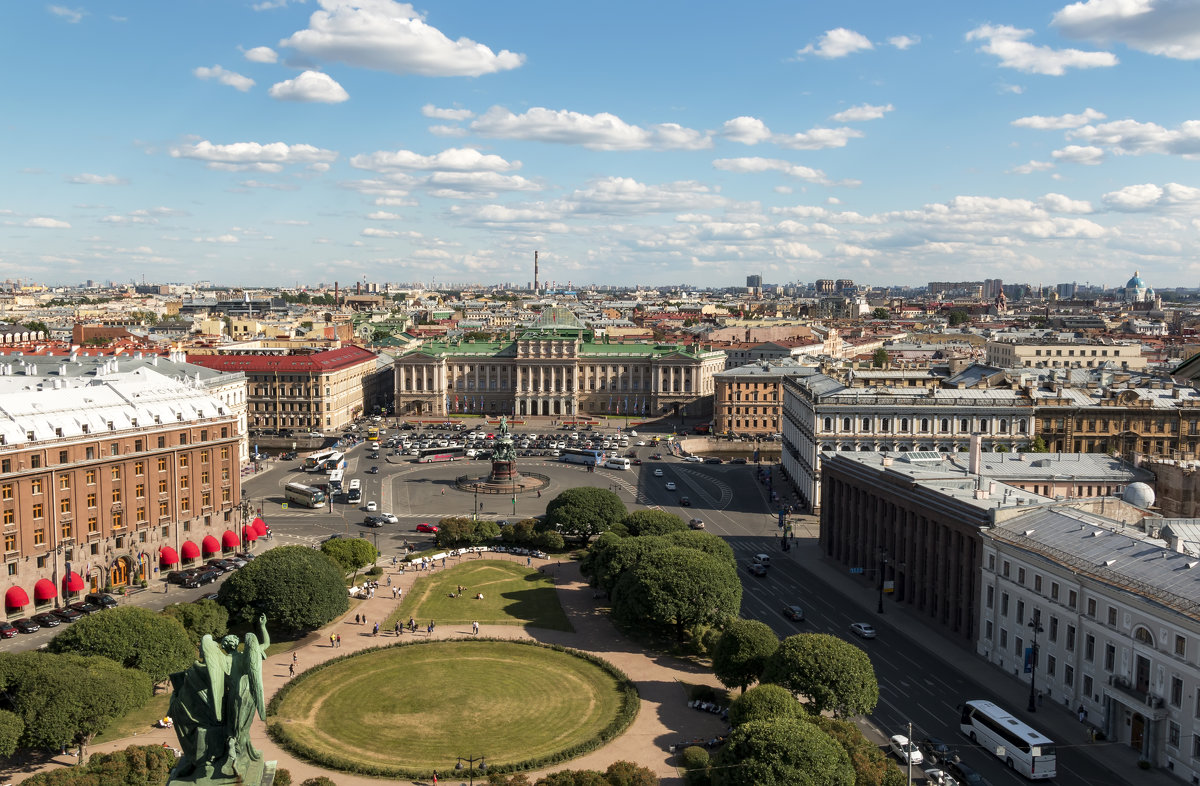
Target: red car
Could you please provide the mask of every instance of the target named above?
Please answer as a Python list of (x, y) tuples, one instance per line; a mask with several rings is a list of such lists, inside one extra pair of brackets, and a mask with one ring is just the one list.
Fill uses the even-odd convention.
[(421, 523), (416, 526), (416, 532), (429, 533), (436, 533), (439, 531), (437, 526), (427, 523)]

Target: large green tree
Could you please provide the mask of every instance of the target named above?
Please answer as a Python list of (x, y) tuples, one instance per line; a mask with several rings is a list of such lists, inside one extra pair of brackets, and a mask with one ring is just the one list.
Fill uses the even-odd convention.
[(673, 532), (686, 530), (687, 526), (681, 517), (661, 510), (649, 509), (643, 509), (628, 513), (621, 522), (630, 536), (663, 535)]
[(598, 586), (611, 595), (617, 583), (623, 574), (638, 564), (649, 554), (668, 548), (671, 544), (663, 538), (654, 536), (630, 537), (622, 537), (610, 532), (603, 534), (592, 544), (584, 558), (581, 568)]
[(215, 639), (219, 639), (227, 633), (229, 614), (224, 607), (210, 599), (202, 599), (196, 602), (184, 603), (176, 603), (166, 607), (161, 613), (176, 620), (182, 625), (194, 647), (198, 647), (203, 635), (210, 635)]
[(807, 718), (807, 712), (794, 695), (784, 688), (778, 685), (766, 683), (758, 685), (746, 691), (731, 704), (729, 710), (729, 718), (731, 726), (737, 726), (751, 721), (781, 719), (798, 719), (803, 720)]
[(346, 573), (354, 572), (356, 580), (357, 571), (374, 562), (378, 559), (378, 551), (372, 543), (364, 538), (337, 538), (324, 541), (321, 545), (321, 552), (329, 557)]
[(665, 536), (672, 545), (698, 550), (716, 557), (736, 570), (736, 561), (733, 550), (726, 540), (708, 532), (693, 530), (687, 530), (680, 532), (674, 532)]
[(152, 688), (150, 677), (140, 670), (127, 668), (105, 657), (85, 657), (34, 651), (12, 654), (0, 654), (0, 697), (24, 724), (22, 746), (56, 751), (69, 745), (78, 746), (79, 760), (83, 761), (90, 740), (113, 720), (146, 703), (151, 698)]
[(734, 728), (725, 746), (717, 757), (712, 771), (714, 784), (721, 786), (855, 786), (855, 774), (846, 751), (815, 725), (805, 720), (789, 719), (750, 721)]
[(777, 684), (806, 699), (810, 713), (819, 714), (829, 710), (839, 717), (867, 714), (875, 709), (879, 696), (879, 688), (869, 657), (861, 648), (829, 634), (797, 634), (784, 639), (768, 661), (762, 677), (763, 681)]
[(890, 783), (905, 784), (906, 779), (894, 760), (887, 756), (878, 746), (867, 739), (859, 728), (852, 721), (836, 719), (826, 716), (814, 716), (810, 719), (846, 751), (856, 774), (856, 786), (883, 786)]
[(101, 613), (86, 616), (56, 635), (49, 643), (49, 650), (54, 653), (86, 656), (101, 655), (125, 667), (138, 669), (148, 675), (153, 683), (162, 683), (171, 673), (185, 669), (195, 657), (196, 650), (179, 620), (138, 606), (123, 606)]
[(672, 547), (649, 553), (634, 567), (623, 574), (613, 590), (613, 616), (629, 625), (650, 625), (674, 631), (678, 640), (682, 640), (687, 629), (701, 623), (712, 623), (737, 614), (740, 604), (742, 588), (735, 569), (709, 554), (681, 547)]
[(717, 642), (712, 655), (713, 671), (722, 684), (730, 688), (736, 687), (744, 691), (748, 686), (761, 678), (768, 657), (772, 655), (779, 645), (778, 637), (769, 626), (758, 620), (736, 619), (727, 623)]
[(557, 529), (565, 538), (579, 540), (582, 544), (621, 521), (627, 513), (626, 507), (617, 494), (609, 490), (589, 486), (566, 489), (547, 505), (543, 529)]
[(6, 710), (0, 710), (0, 757), (11, 757), (17, 749), (24, 734), (24, 722), (16, 713)]
[(221, 587), (218, 600), (228, 609), (235, 620), (249, 621), (264, 613), (270, 624), (285, 630), (296, 631), (314, 630), (347, 611), (350, 606), (342, 569), (328, 555), (303, 546), (283, 546), (269, 550), (229, 577)]

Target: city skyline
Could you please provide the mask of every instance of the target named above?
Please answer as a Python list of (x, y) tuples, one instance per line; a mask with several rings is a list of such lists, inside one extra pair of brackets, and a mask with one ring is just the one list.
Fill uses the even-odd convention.
[(881, 286), (979, 279), (1120, 286), (1136, 269), (1154, 287), (1188, 286), (1200, 279), (1200, 189), (1195, 182), (1200, 126), (1173, 86), (1188, 83), (1200, 54), (1200, 6), (1181, 0), (1093, 0), (1045, 4), (1024, 0), (976, 11), (955, 3), (744, 4), (736, 8), (709, 3), (569, 7), (543, 2), (417, 8), (388, 0), (252, 0), (236, 2), (14, 4), (1, 57), (8, 72), (3, 170), (8, 187), (0, 201), (0, 277), (67, 283), (90, 279), (223, 282), (250, 287), (320, 281), (530, 281), (536, 249), (544, 282), (739, 287), (751, 273), (771, 284), (841, 277)]

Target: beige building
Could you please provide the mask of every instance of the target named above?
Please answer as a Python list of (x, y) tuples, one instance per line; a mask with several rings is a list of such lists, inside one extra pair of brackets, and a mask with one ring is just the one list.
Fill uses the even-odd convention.
[(993, 340), (986, 343), (986, 364), (994, 367), (1005, 368), (1092, 368), (1110, 364), (1114, 368), (1122, 370), (1145, 370), (1147, 363), (1139, 344), (1117, 344), (1109, 342), (1047, 342), (1024, 340), (1011, 341)]
[(817, 373), (817, 369), (800, 365), (792, 360), (781, 360), (773, 362), (752, 363), (714, 374), (714, 406), (713, 431), (717, 434), (733, 434), (755, 436), (770, 436), (781, 432), (783, 392), (783, 380), (790, 377), (803, 377)]

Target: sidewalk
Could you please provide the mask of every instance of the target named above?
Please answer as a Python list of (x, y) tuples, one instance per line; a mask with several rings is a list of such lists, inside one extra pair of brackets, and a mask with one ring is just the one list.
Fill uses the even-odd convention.
[[(1024, 716), (1029, 694), (1029, 686), (1011, 674), (991, 666), (965, 647), (947, 638), (943, 632), (907, 604), (887, 600), (885, 604), (886, 614), (893, 630), (926, 649), (936, 645), (936, 656), (963, 673), (987, 686), (1000, 702), (1014, 711), (1017, 716)], [(1128, 745), (1112, 742), (1091, 743), (1086, 726), (1080, 724), (1073, 708), (1047, 700), (1030, 722), (1061, 745), (1073, 747), (1109, 770), (1113, 777), (1127, 783), (1137, 782), (1141, 786), (1179, 786), (1184, 782), (1163, 770), (1142, 770), (1137, 767), (1138, 753)], [(814, 575), (834, 587), (852, 603), (861, 608), (869, 618), (875, 617), (878, 599), (877, 589), (849, 575), (843, 567), (825, 558), (814, 538), (798, 540), (789, 556)]]
[[(577, 563), (534, 560), (535, 567), (555, 577), (560, 601), (575, 632), (549, 631), (512, 625), (482, 625), (479, 635), (496, 638), (523, 638), (589, 651), (609, 661), (636, 682), (642, 704), (636, 719), (620, 737), (592, 753), (546, 770), (527, 773), (532, 781), (553, 770), (603, 770), (614, 761), (627, 760), (651, 768), (666, 786), (682, 786), (668, 747), (683, 740), (706, 739), (727, 733), (727, 725), (716, 716), (688, 708), (684, 683), (720, 686), (711, 670), (643, 649), (621, 636), (595, 604), (592, 589), (580, 575)], [(408, 594), (416, 580), (428, 574), (410, 569), (401, 574), (387, 565), (375, 598), (352, 602), (347, 614), (297, 643), (294, 648), (274, 655), (264, 663), (263, 682), (268, 701), (289, 678), (294, 652), (297, 675), (334, 656), (398, 641), (390, 630), (372, 636), (374, 623), (383, 621), (402, 601), (393, 597), (386, 577)], [(268, 760), (278, 760), (278, 767), (290, 770), (294, 784), (318, 776), (330, 777), (340, 786), (378, 786), (384, 780), (327, 770), (294, 758), (267, 737), (265, 723), (255, 721), (251, 739)], [(174, 731), (149, 727), (136, 736), (89, 747), (90, 754), (122, 749), (131, 745), (178, 745)], [(74, 756), (56, 756), (41, 765), (27, 769), (9, 768), (0, 770), (0, 783), (16, 783), (41, 770), (74, 765)], [(435, 631), (434, 639), (472, 638), (470, 625), (448, 625)], [(428, 636), (422, 631), (401, 634), (399, 641)], [(330, 633), (342, 636), (341, 648), (330, 646)], [(491, 553), (488, 558), (520, 561), (526, 559)], [(458, 782), (447, 766), (443, 782)], [(365, 617), (365, 623), (354, 624), (355, 614)], [(459, 562), (452, 557), (447, 569)]]

